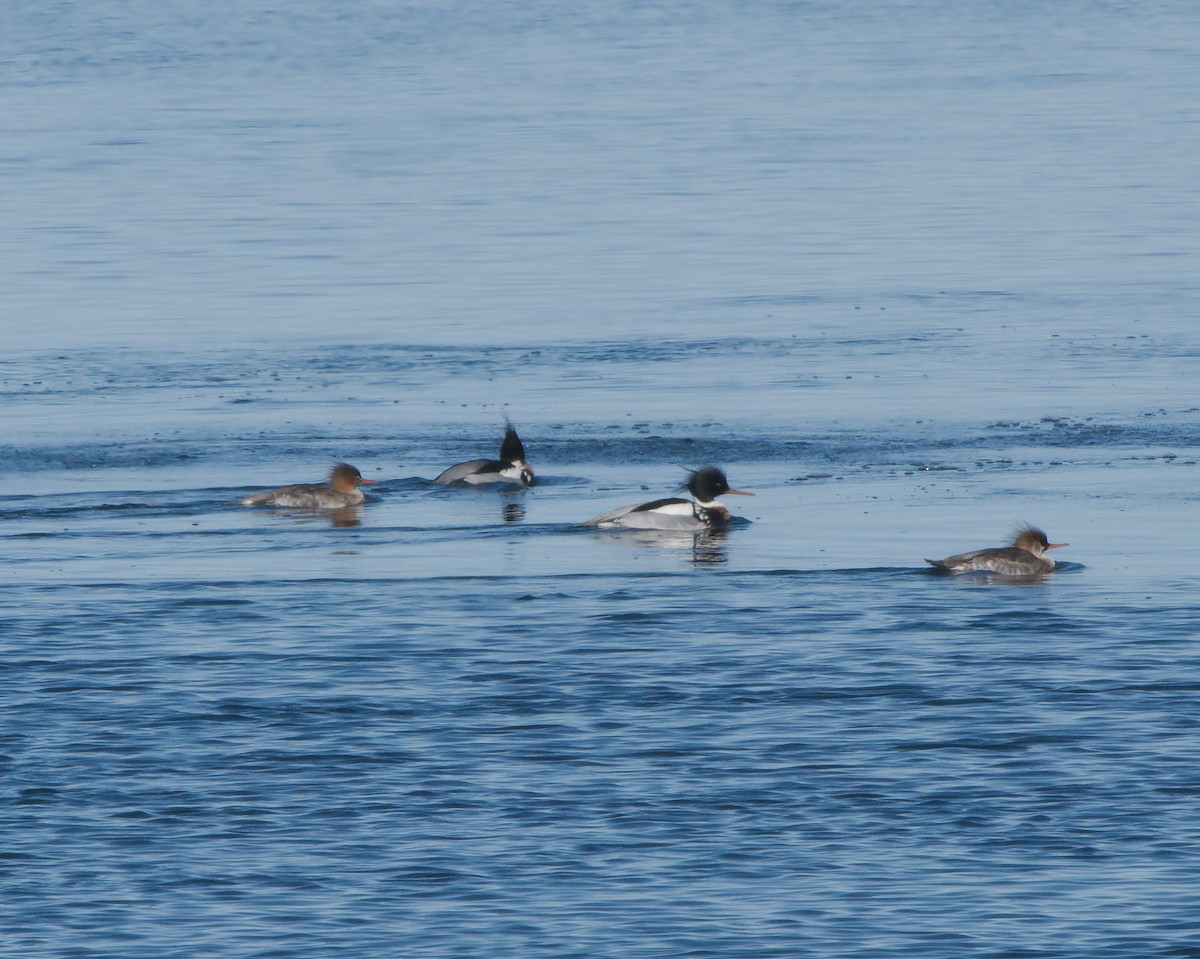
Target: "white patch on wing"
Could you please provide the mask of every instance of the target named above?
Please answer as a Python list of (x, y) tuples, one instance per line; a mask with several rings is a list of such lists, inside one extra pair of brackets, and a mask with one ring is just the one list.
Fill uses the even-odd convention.
[(694, 506), (688, 502), (679, 502), (662, 505), (653, 510), (643, 511), (648, 515), (671, 515), (669, 516), (684, 515), (694, 518), (695, 514)]

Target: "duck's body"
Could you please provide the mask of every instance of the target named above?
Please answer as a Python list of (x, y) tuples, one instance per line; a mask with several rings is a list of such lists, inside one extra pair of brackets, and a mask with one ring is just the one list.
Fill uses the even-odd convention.
[(1006, 547), (982, 549), (955, 555), (939, 560), (925, 560), (939, 570), (955, 574), (986, 572), (1002, 576), (1019, 577), (1037, 576), (1051, 571), (1056, 565), (1055, 560), (1046, 554), (1047, 550), (1064, 547), (1069, 544), (1051, 544), (1043, 531), (1033, 527), (1023, 527), (1016, 535), (1012, 544)]
[(668, 498), (643, 504), (635, 504), (619, 508), (597, 516), (582, 525), (593, 527), (695, 531), (707, 529), (725, 522), (729, 517), (728, 510), (719, 503), (713, 510), (691, 500), (680, 498)]
[(749, 495), (753, 494), (731, 489), (723, 472), (715, 467), (705, 467), (691, 473), (681, 488), (691, 493), (694, 499), (673, 497), (621, 507), (592, 518), (582, 525), (590, 527), (688, 531), (697, 532), (723, 525), (731, 519), (729, 510), (716, 499), (726, 494)]
[(503, 483), (531, 486), (536, 483), (536, 477), (531, 467), (526, 463), (523, 445), (511, 423), (507, 428), (498, 460), (479, 459), (457, 464), (443, 471), (433, 482), (438, 485), (448, 485), (460, 482), (472, 485)]
[(366, 496), (358, 489), (346, 491), (338, 490), (326, 483), (320, 484), (298, 484), (253, 494), (244, 498), (241, 502), (246, 506), (265, 506), (308, 509), (335, 509), (362, 503)]
[(356, 487), (360, 485), (375, 485), (377, 481), (363, 479), (358, 469), (348, 464), (340, 463), (335, 466), (327, 483), (311, 484), (298, 484), (260, 492), (247, 496), (241, 500), (241, 504), (247, 506), (266, 506), (301, 509), (337, 509), (362, 503), (366, 496)]
[(438, 485), (448, 485), (458, 482), (474, 485), (481, 485), (495, 483), (510, 483), (524, 486), (533, 485), (535, 480), (530, 469), (523, 463), (508, 464), (501, 461), (480, 459), (457, 464), (444, 471), (433, 482)]

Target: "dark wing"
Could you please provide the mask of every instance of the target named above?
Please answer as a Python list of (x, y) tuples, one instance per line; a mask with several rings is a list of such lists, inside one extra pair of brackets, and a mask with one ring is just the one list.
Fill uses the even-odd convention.
[(691, 501), (683, 498), (671, 497), (673, 498), (665, 498), (632, 507), (631, 510), (635, 512), (656, 510), (662, 507), (677, 504), (691, 504)]
[(511, 464), (525, 459), (524, 447), (515, 430), (509, 425), (506, 432), (500, 451), (500, 459), (505, 464)]

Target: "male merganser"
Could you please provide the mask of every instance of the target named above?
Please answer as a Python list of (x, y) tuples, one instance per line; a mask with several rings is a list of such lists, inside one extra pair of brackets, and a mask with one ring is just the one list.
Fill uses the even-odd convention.
[(592, 527), (698, 531), (720, 526), (730, 520), (729, 510), (717, 501), (717, 497), (725, 494), (755, 495), (730, 488), (724, 472), (717, 467), (709, 466), (692, 471), (680, 488), (691, 493), (693, 499), (667, 498), (642, 504), (626, 506), (597, 516), (581, 525)]
[(1043, 530), (1030, 526), (1019, 528), (1011, 546), (977, 550), (948, 557), (941, 560), (925, 560), (940, 571), (956, 574), (984, 571), (1006, 576), (1033, 576), (1047, 573), (1055, 567), (1055, 560), (1044, 552), (1048, 550), (1065, 547), (1067, 543), (1051, 544)]
[(252, 494), (242, 499), (241, 504), (247, 506), (269, 506), (308, 509), (337, 509), (362, 503), (365, 498), (363, 492), (357, 489), (357, 485), (376, 485), (377, 481), (364, 479), (357, 468), (344, 462), (334, 465), (328, 483), (316, 484), (298, 484)]
[(536, 477), (531, 467), (526, 463), (523, 444), (511, 424), (506, 424), (506, 430), (498, 460), (479, 459), (457, 464), (443, 471), (433, 482), (438, 485), (447, 485), (457, 482), (463, 482), (472, 485), (495, 483), (507, 483), (531, 486), (536, 483)]

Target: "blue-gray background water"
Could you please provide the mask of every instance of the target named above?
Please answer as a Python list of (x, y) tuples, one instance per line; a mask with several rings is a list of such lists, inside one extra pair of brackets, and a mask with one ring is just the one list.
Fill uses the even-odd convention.
[[(1200, 601), (1197, 596), (1199, 10), (1193, 3), (449, 3), (13, 2), (0, 27), (3, 198), (0, 483), (0, 956), (27, 957), (1135, 957), (1200, 955)], [(663, 496), (702, 462), (717, 462), (757, 498), (728, 500), (746, 522), (699, 538), (595, 533), (573, 525), (615, 505)], [(1065, 565), (1042, 583), (980, 582), (925, 574), (922, 559), (1002, 542), (1021, 520), (1045, 526)], [(380, 482), (362, 508), (333, 516), (246, 510), (236, 498), (258, 488), (320, 479), (341, 458)], [(427, 481), (451, 462), (496, 454), (506, 414), (518, 427), (542, 484), (528, 491), (441, 489)]]

